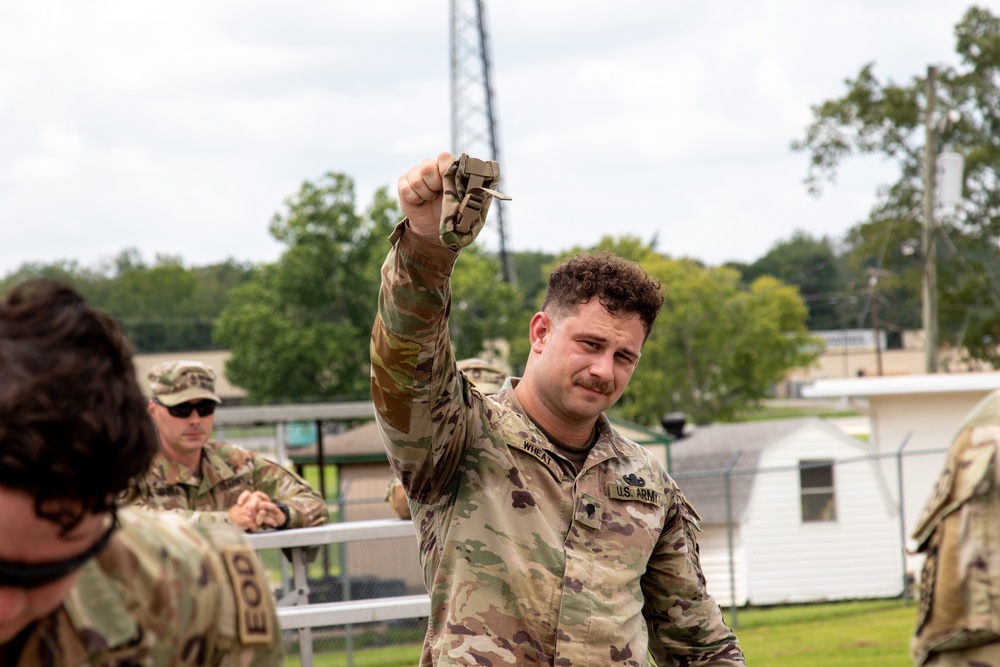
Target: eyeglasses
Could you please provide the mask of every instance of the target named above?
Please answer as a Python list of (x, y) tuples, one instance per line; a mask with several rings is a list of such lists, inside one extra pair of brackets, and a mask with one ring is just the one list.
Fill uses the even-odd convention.
[(202, 400), (196, 403), (187, 402), (172, 406), (166, 406), (156, 398), (153, 398), (154, 403), (165, 407), (171, 416), (178, 418), (185, 419), (189, 417), (193, 411), (197, 411), (197, 414), (201, 417), (206, 417), (214, 413), (217, 404), (211, 400)]
[(59, 561), (46, 562), (37, 564), (6, 561), (0, 561), (0, 588), (7, 587), (26, 589), (39, 588), (64, 578), (72, 573), (92, 558), (100, 554), (105, 548), (118, 526), (116, 519), (96, 543), (81, 554)]

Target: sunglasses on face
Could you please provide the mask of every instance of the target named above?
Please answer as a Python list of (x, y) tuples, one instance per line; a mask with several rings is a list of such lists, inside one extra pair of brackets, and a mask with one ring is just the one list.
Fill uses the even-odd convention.
[(164, 407), (165, 407), (170, 415), (177, 418), (188, 418), (194, 410), (201, 417), (206, 417), (213, 414), (216, 408), (216, 402), (209, 400), (203, 400), (196, 403), (185, 402), (174, 406), (166, 406), (154, 397), (153, 402)]
[(116, 520), (95, 544), (79, 555), (59, 561), (54, 561), (42, 563), (25, 563), (0, 560), (0, 588), (9, 587), (28, 590), (41, 587), (50, 584), (66, 577), (104, 550), (118, 525)]

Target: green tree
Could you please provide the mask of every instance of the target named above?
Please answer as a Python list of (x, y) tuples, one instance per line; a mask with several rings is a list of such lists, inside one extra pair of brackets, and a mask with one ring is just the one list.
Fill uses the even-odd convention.
[(537, 251), (519, 251), (512, 253), (518, 287), (524, 295), (524, 305), (526, 309), (534, 310), (539, 294), (543, 294), (546, 287), (548, 274), (555, 258), (554, 254)]
[(809, 335), (805, 324), (808, 311), (795, 287), (787, 285), (770, 276), (762, 276), (746, 287), (737, 270), (724, 267), (706, 267), (691, 259), (676, 260), (652, 254), (641, 263), (668, 288), (667, 300), (643, 349), (642, 358), (619, 409), (623, 416), (645, 424), (657, 424), (664, 413), (679, 411), (698, 424), (730, 420), (759, 403), (791, 368), (809, 365), (818, 355), (820, 342)]
[[(376, 316), (382, 264), (389, 249), (388, 237), (401, 214), (396, 203), (383, 187), (363, 214), (356, 212), (354, 182), (348, 175), (330, 172), (315, 183), (305, 182), (297, 193), (285, 201), (285, 210), (273, 217), (270, 233), (288, 247), (276, 263), (258, 267), (250, 281), (231, 293), (231, 300), (216, 325), (216, 337), (233, 353), (225, 371), (230, 380), (248, 391), (248, 400), (260, 402), (348, 399), (362, 400), (369, 397), (369, 344), (372, 325)], [(523, 297), (516, 288), (501, 282), (498, 259), (474, 247), (464, 250), (452, 283), (451, 334), (457, 356), (480, 355), (490, 339), (507, 339), (517, 325)]]
[(497, 257), (484, 252), (477, 246), (473, 245), (463, 250), (452, 278), (452, 306), (449, 329), (456, 357), (460, 359), (480, 355), (498, 339), (503, 341), (500, 345), (504, 346), (519, 335), (526, 335), (527, 329), (523, 295), (517, 286), (502, 282), (501, 266)]
[(844, 290), (844, 283), (836, 254), (829, 239), (816, 239), (804, 231), (798, 230), (789, 239), (775, 243), (766, 254), (752, 263), (741, 268), (744, 280), (749, 283), (764, 275), (770, 275), (786, 283), (797, 287), (809, 310), (808, 325), (811, 330), (841, 329), (841, 319), (836, 308)]
[[(1000, 229), (1000, 190), (996, 186), (1000, 172), (1000, 144), (997, 140), (1000, 111), (1000, 20), (984, 8), (970, 7), (955, 27), (956, 45), (960, 66), (942, 68), (937, 80), (937, 117), (932, 119), (940, 143), (965, 156), (964, 203), (958, 211), (939, 216), (937, 249), (939, 320), (942, 340), (965, 346), (972, 357), (1000, 366), (996, 348), (1000, 338), (1000, 258), (996, 247)], [(845, 96), (813, 106), (813, 121), (802, 139), (793, 143), (793, 148), (809, 152), (810, 164), (806, 182), (811, 191), (818, 194), (824, 181), (834, 179), (842, 161), (853, 155), (880, 155), (898, 165), (898, 180), (878, 190), (878, 201), (866, 220), (848, 234), (848, 265), (856, 272), (873, 268), (890, 271), (885, 313), (900, 326), (917, 326), (921, 271), (914, 269), (913, 257), (920, 258), (918, 231), (922, 225), (922, 163), (925, 134), (925, 76), (915, 76), (906, 85), (878, 81), (872, 64), (867, 64), (854, 79), (847, 79)]]
[(226, 369), (227, 378), (248, 391), (248, 400), (273, 402), (341, 398), (362, 399), (368, 396), (368, 354), (370, 333), (376, 310), (379, 269), (393, 223), (398, 217), (398, 208), (383, 188), (376, 192), (372, 203), (362, 216), (355, 209), (354, 181), (345, 174), (329, 172), (316, 183), (304, 182), (297, 193), (285, 201), (285, 210), (274, 215), (270, 225), (270, 235), (288, 247), (276, 263), (258, 266), (249, 282), (234, 290), (216, 325), (216, 338), (233, 353)]
[(75, 286), (94, 304), (110, 313), (122, 322), (131, 341), (140, 352), (147, 353), (216, 349), (212, 336), (212, 324), (227, 301), (229, 291), (249, 278), (251, 266), (231, 260), (203, 267), (186, 268), (179, 257), (158, 256), (152, 265), (146, 264), (137, 248), (127, 248), (95, 268), (85, 268), (73, 261), (60, 261), (48, 265), (26, 264), (4, 279), (0, 289), (4, 291), (15, 284), (32, 277), (45, 277), (65, 281)]

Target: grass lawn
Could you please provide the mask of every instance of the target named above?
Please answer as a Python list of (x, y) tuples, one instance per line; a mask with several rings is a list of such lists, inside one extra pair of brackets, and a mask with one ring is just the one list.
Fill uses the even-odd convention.
[[(324, 476), (328, 499), (336, 496), (336, 491), (338, 483), (337, 476), (337, 467), (333, 465), (325, 465)], [(305, 465), (303, 471), (303, 477), (310, 485), (314, 489), (318, 492), (320, 490), (319, 469), (318, 465)]]
[(862, 414), (855, 410), (846, 409), (833, 405), (826, 406), (811, 404), (805, 404), (800, 406), (792, 405), (763, 405), (757, 410), (740, 416), (737, 421), (757, 421), (793, 418), (812, 416), (824, 418), (849, 417), (858, 416)]
[(737, 632), (749, 665), (773, 667), (913, 667), (909, 652), (909, 640), (915, 624), (917, 609), (915, 604), (904, 605), (899, 599), (831, 604), (794, 606), (760, 610), (738, 611), (739, 628)]
[[(738, 635), (749, 665), (753, 667), (912, 667), (908, 646), (916, 615), (916, 604), (904, 605), (900, 600), (877, 600), (828, 604), (792, 606), (768, 609), (751, 609), (738, 611)], [(411, 667), (418, 664), (421, 646), (417, 643), (412, 645), (371, 648), (356, 650), (352, 664), (357, 667)], [(316, 667), (347, 667), (346, 653), (322, 653), (316, 652), (315, 663)], [(299, 665), (297, 650), (289, 652), (286, 665)], [(356, 640), (355, 645), (361, 647), (361, 642)]]
[[(420, 643), (413, 645), (375, 648), (355, 651), (353, 660), (350, 664), (354, 667), (416, 667), (419, 662), (421, 647)], [(316, 653), (314, 657), (314, 667), (345, 667), (349, 664), (346, 653), (332, 653), (322, 654)], [(284, 665), (300, 667), (301, 663), (298, 653), (290, 653), (285, 658)]]

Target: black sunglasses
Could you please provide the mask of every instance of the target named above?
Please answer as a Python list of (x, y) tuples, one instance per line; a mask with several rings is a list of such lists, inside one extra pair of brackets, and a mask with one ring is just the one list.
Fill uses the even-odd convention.
[(197, 414), (201, 417), (206, 417), (213, 414), (217, 405), (214, 401), (208, 400), (202, 400), (196, 403), (185, 402), (174, 406), (166, 406), (156, 398), (153, 398), (154, 403), (165, 407), (171, 416), (184, 419), (189, 417), (193, 411), (197, 411)]
[(59, 561), (54, 561), (42, 563), (26, 563), (6, 561), (0, 561), (0, 588), (7, 587), (26, 589), (31, 589), (41, 587), (59, 580), (69, 575), (104, 550), (118, 526), (116, 519), (110, 527), (95, 544), (79, 555)]

